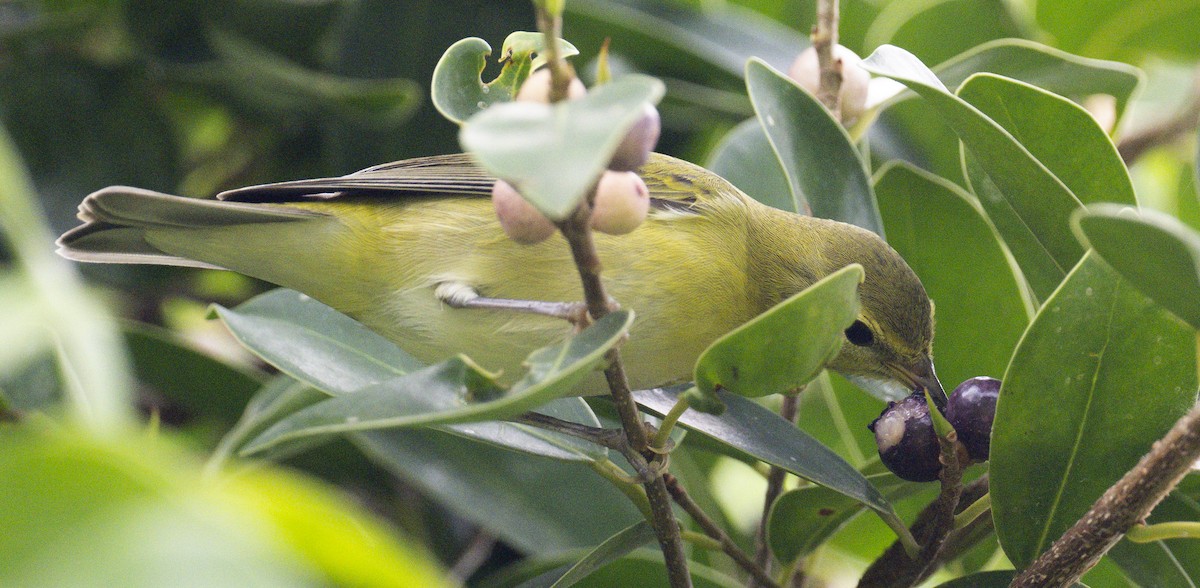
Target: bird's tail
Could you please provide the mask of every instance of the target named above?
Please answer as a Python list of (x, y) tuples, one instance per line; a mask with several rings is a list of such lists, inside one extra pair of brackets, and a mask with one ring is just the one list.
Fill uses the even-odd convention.
[(153, 264), (225, 269), (222, 265), (164, 250), (163, 240), (154, 238), (155, 234), (210, 230), (246, 225), (300, 221), (323, 217), (322, 213), (290, 208), (245, 203), (187, 198), (132, 187), (112, 186), (90, 194), (80, 203), (78, 217), (85, 223), (62, 235), (57, 242), (59, 254), (67, 258), (84, 262)]

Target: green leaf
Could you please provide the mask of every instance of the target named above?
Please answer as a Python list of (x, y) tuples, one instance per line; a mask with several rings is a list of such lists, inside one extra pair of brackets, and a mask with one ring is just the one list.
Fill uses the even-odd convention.
[(847, 132), (815, 98), (786, 76), (760, 60), (752, 59), (746, 64), (746, 85), (757, 115), (776, 154), (786, 173), (795, 203), (792, 210), (807, 213), (810, 206), (814, 216), (847, 222), (883, 235), (883, 229), (873, 192), (863, 164)]
[[(461, 124), (475, 114), (494, 104), (512, 101), (521, 85), (531, 72), (546, 60), (540, 53), (544, 46), (544, 34), (531, 32), (513, 32), (505, 41), (498, 59), (504, 63), (500, 74), (489, 83), (482, 82), (481, 75), (486, 66), (486, 59), (492, 52), (490, 45), (482, 39), (473, 37), (460, 40), (449, 47), (438, 62), (432, 76), (430, 99), (436, 109), (449, 120)], [(565, 40), (559, 39), (562, 57), (568, 57), (578, 54), (578, 50)], [(533, 53), (539, 53), (538, 58), (533, 58)]]
[(756, 397), (795, 390), (818, 375), (827, 361), (836, 355), (844, 339), (843, 331), (857, 317), (859, 306), (856, 290), (864, 275), (861, 265), (853, 264), (828, 276), (717, 340), (702, 353), (695, 367), (695, 382), (700, 391), (710, 396), (723, 389), (745, 397)]
[(1139, 69), (1125, 63), (1085, 58), (1025, 39), (1001, 39), (981, 45), (963, 53), (934, 68), (942, 82), (950, 88), (956, 88), (973, 75), (980, 72), (988, 72), (1019, 80), (1057, 94), (1080, 100), (1094, 94), (1106, 94), (1115, 97), (1118, 120), (1125, 111), (1131, 97), (1144, 77)]
[(513, 102), (495, 105), (472, 117), (461, 129), (460, 142), (488, 171), (512, 184), (540, 211), (552, 220), (561, 220), (573, 211), (606, 167), (616, 149), (630, 128), (641, 117), (645, 103), (657, 103), (665, 91), (661, 81), (632, 73), (597, 88), (583, 98), (552, 104)]
[[(213, 305), (212, 310), (226, 325), (238, 341), (265, 361), (287, 374), (334, 395), (346, 394), (421, 368), (422, 364), (401, 350), (393, 343), (355, 321), (306, 295), (288, 289), (277, 289), (261, 295), (231, 310), (218, 305)], [(312, 361), (315, 353), (322, 361)]]
[(1137, 203), (1128, 171), (1110, 138), (1086, 110), (1070, 100), (1023, 82), (988, 74), (972, 75), (959, 89), (958, 95), (1002, 127), (1052, 173), (1083, 203), (1112, 202), (1133, 205)]
[(444, 505), (455, 514), (475, 522), (518, 550), (533, 554), (555, 553), (574, 547), (592, 547), (642, 518), (626, 497), (583, 464), (559, 461), (508, 451), (423, 429), (404, 429), (355, 434), (350, 437), (377, 464), (412, 484), (430, 499)]
[[(885, 521), (898, 522), (892, 507), (877, 489), (852, 466), (831, 450), (772, 411), (754, 402), (721, 390), (717, 397), (728, 406), (720, 415), (701, 413), (694, 410), (685, 411), (678, 422), (685, 427), (745, 453), (756, 459), (781, 468), (796, 475), (850, 497), (876, 511)], [(676, 402), (681, 386), (674, 389), (658, 389), (635, 392), (635, 400), (642, 406), (659, 415), (665, 415)]]
[(309, 436), (390, 428), (439, 425), (510, 418), (573, 392), (580, 381), (604, 361), (605, 353), (624, 338), (633, 319), (631, 311), (620, 310), (609, 314), (566, 342), (534, 351), (527, 360), (530, 372), (505, 393), (492, 376), (461, 356), (430, 367), (307, 407), (273, 425), (246, 447), (244, 453), (253, 453), (283, 442)]
[(722, 85), (731, 88), (738, 86), (748, 59), (758, 57), (777, 68), (786, 68), (808, 44), (805, 36), (752, 10), (730, 3), (711, 4), (699, 11), (682, 5), (651, 0), (570, 0), (566, 6), (568, 15), (564, 20), (565, 36), (575, 40), (582, 47), (599, 47), (605, 38), (611, 38), (611, 48), (614, 53), (633, 61), (639, 70), (701, 83)]
[(869, 48), (888, 43), (903, 47), (931, 63), (938, 63), (961, 52), (998, 38), (1015, 37), (1028, 34), (1017, 14), (1004, 0), (911, 0), (878, 3), (879, 13), (872, 18), (863, 38), (862, 47)]
[(1081, 239), (1092, 248), (1111, 266), (1127, 280), (1156, 302), (1195, 328), (1200, 330), (1200, 235), (1176, 219), (1165, 214), (1149, 210), (1138, 211), (1117, 205), (1092, 205), (1076, 216), (1075, 221)]
[(7, 532), (0, 534), (0, 584), (7, 586), (176, 586), (182, 578), (195, 585), (220, 586), (254, 584), (286, 586), (331, 585), (397, 585), (446, 586), (445, 576), (420, 548), (397, 538), (393, 531), (330, 488), (310, 479), (263, 467), (205, 479), (193, 465), (196, 457), (143, 436), (117, 436), (102, 440), (69, 429), (44, 429), (38, 435), (28, 431), (0, 431), (0, 475), (7, 489), (0, 497), (0, 523)]
[(1147, 299), (1093, 254), (1087, 255), (1040, 310), (1014, 354), (1000, 392), (991, 444), (991, 491), (997, 535), (1009, 559), (1019, 567), (1027, 565), (1076, 520), (1152, 446), (1196, 401), (1195, 340), (1191, 330)]
[(808, 213), (807, 204), (797, 210), (788, 179), (760, 122), (755, 117), (742, 122), (724, 136), (713, 150), (705, 167), (733, 184), (755, 200), (778, 209), (804, 214)]
[(768, 542), (775, 555), (782, 562), (791, 562), (819, 547), (822, 543), (862, 510), (861, 502), (827, 488), (816, 486), (792, 490), (781, 495), (771, 508), (768, 521)]
[(127, 322), (121, 326), (136, 375), (141, 382), (152, 387), (160, 394), (197, 415), (214, 419), (226, 425), (237, 420), (248, 400), (262, 385), (264, 378), (258, 373), (221, 361), (193, 347), (171, 332), (148, 324)]
[[(422, 368), (421, 364), (393, 344), (354, 320), (307, 296), (291, 290), (278, 289), (259, 296), (231, 310), (216, 306), (213, 311), (220, 316), (237, 339), (251, 351), (286, 374), (335, 396), (357, 392)], [(603, 456), (605, 452), (591, 444), (570, 437), (515, 423), (499, 422), (478, 422), (466, 424), (451, 424), (440, 427), (450, 432), (525, 452), (572, 460)], [(545, 414), (594, 426), (596, 418), (581, 399), (565, 399), (539, 409)]]
[[(932, 72), (910, 54), (896, 47), (885, 45), (876, 50), (862, 65), (870, 71), (902, 82), (929, 102), (955, 131), (977, 166), (968, 166), (968, 174), (981, 203), (1008, 246), (1038, 298), (1048, 296), (1083, 253), (1083, 248), (1070, 236), (1069, 215), (1081, 205), (1067, 187), (1001, 126), (964, 100), (948, 92)], [(983, 175), (971, 175), (973, 170), (981, 170)]]
[[(214, 469), (233, 456), (235, 452), (275, 423), (293, 413), (328, 398), (325, 393), (285, 375), (280, 375), (260, 388), (245, 406), (242, 416), (221, 440), (209, 460), (209, 468)], [(293, 443), (261, 457), (278, 461), (289, 455), (297, 453), (323, 442), (325, 438), (314, 438), (301, 442)]]
[(952, 183), (905, 163), (896, 162), (885, 165), (877, 176), (875, 188), (890, 243), (916, 272), (936, 306), (937, 330), (934, 348), (938, 371), (949, 389), (967, 378), (984, 375), (1001, 378), (1032, 313), (1032, 308), (1022, 289), (1023, 283), (1014, 273), (1007, 254), (991, 227), (968, 195)]
[(567, 588), (574, 585), (594, 572), (610, 563), (619, 559), (643, 545), (656, 539), (656, 535), (652, 525), (647, 520), (642, 520), (610, 537), (560, 575), (557, 570), (540, 576), (523, 584), (527, 588), (533, 588), (539, 586), (548, 586), (552, 588)]
[(1056, 45), (1070, 51), (1093, 57), (1120, 59), (1124, 61), (1139, 60), (1147, 54), (1165, 54), (1186, 60), (1200, 57), (1200, 48), (1195, 41), (1195, 23), (1200, 21), (1200, 6), (1191, 0), (1134, 0), (1118, 2), (1094, 2), (1080, 3), (1067, 0), (1039, 0), (1036, 4), (1036, 19), (1039, 26), (1055, 39)]

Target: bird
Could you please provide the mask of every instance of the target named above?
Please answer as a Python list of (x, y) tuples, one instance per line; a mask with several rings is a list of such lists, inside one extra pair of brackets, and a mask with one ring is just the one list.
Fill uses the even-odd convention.
[[(569, 248), (560, 234), (535, 245), (519, 244), (505, 237), (488, 197), (496, 180), (464, 153), (423, 157), (379, 165), (343, 176), (272, 183), (229, 190), (209, 199), (176, 196), (127, 186), (109, 186), (85, 197), (78, 210), (82, 224), (64, 233), (57, 242), (61, 256), (81, 262), (155, 264), (231, 270), (303, 293), (353, 318), (421, 360), (433, 363), (462, 352), (484, 368), (512, 377), (522, 373), (521, 362), (531, 350), (562, 340), (570, 331), (561, 319), (505, 309), (468, 307), (466, 299), (563, 302), (581, 301), (582, 291)], [(716, 174), (691, 163), (655, 152), (638, 171), (651, 193), (651, 212), (646, 222), (627, 235), (594, 235), (609, 297), (637, 316), (621, 351), (631, 387), (640, 389), (689, 380), (697, 358), (715, 340), (833, 272), (853, 263), (863, 266), (859, 315), (844, 332), (845, 342), (826, 366), (875, 394), (895, 399), (924, 388), (936, 400), (946, 398), (933, 366), (934, 307), (914, 270), (879, 235), (851, 224), (788, 212), (759, 203)]]

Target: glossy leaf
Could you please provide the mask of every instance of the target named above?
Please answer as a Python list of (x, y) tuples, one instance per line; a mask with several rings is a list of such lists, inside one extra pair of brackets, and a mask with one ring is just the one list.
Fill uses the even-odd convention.
[(884, 45), (863, 62), (863, 68), (902, 82), (930, 103), (956, 132), (984, 175), (971, 178), (974, 189), (989, 216), (1011, 251), (1038, 298), (1047, 297), (1084, 252), (1069, 233), (1069, 216), (1081, 205), (1068, 188), (1002, 127), (962, 99), (949, 93), (933, 73), (910, 54), (899, 48)]
[(758, 118), (787, 176), (795, 202), (792, 210), (806, 211), (805, 202), (814, 216), (847, 222), (883, 235), (883, 229), (873, 192), (863, 164), (848, 134), (818, 100), (785, 75), (760, 60), (751, 59), (746, 66), (747, 88)]
[(713, 150), (705, 166), (709, 170), (725, 179), (759, 202), (778, 209), (810, 215), (806, 201), (800, 201), (801, 207), (797, 208), (788, 179), (758, 119), (754, 118), (742, 122), (724, 136)]
[[(721, 415), (714, 415), (688, 410), (681, 416), (679, 423), (686, 428), (746, 453), (755, 458), (852, 498), (875, 510), (886, 521), (897, 521), (891, 506), (878, 490), (852, 466), (835, 453), (772, 411), (754, 402), (721, 390), (718, 395), (727, 408)], [(674, 389), (658, 389), (635, 392), (635, 399), (642, 406), (659, 415), (665, 415), (677, 401), (681, 386)]]
[(935, 305), (937, 324), (934, 351), (938, 372), (948, 390), (967, 378), (984, 375), (1001, 378), (1032, 313), (1031, 303), (1024, 299), (1023, 282), (1015, 275), (1003, 246), (968, 194), (949, 182), (910, 165), (899, 162), (887, 165), (878, 173), (875, 188), (890, 243), (917, 273)]
[(283, 442), (307, 436), (391, 428), (439, 425), (507, 419), (573, 392), (579, 382), (604, 361), (605, 353), (624, 338), (633, 319), (631, 311), (621, 310), (608, 314), (566, 342), (534, 351), (526, 361), (530, 371), (506, 392), (493, 377), (462, 356), (348, 394), (335, 397), (301, 410), (273, 425), (248, 445), (243, 452), (253, 453)]
[(564, 219), (581, 201), (605, 168), (629, 129), (641, 117), (645, 103), (657, 103), (664, 93), (662, 82), (646, 76), (631, 73), (595, 89), (585, 97), (552, 105), (520, 102), (497, 104), (472, 117), (462, 128), (459, 141), (488, 171), (512, 184), (540, 211), (551, 219)]
[(610, 537), (560, 575), (556, 572), (545, 574), (525, 584), (527, 588), (547, 585), (553, 588), (566, 588), (574, 585), (597, 570), (657, 538), (652, 525), (648, 521), (642, 520)]
[(1112, 141), (1091, 115), (1079, 105), (1062, 97), (1026, 83), (989, 74), (971, 76), (959, 89), (957, 95), (1002, 127), (1052, 173), (1083, 203), (1111, 202), (1133, 205), (1137, 204), (1129, 174)]
[[(999, 39), (973, 48), (933, 68), (944, 85), (952, 89), (958, 88), (968, 77), (981, 72), (989, 72), (1029, 83), (1080, 102), (1095, 94), (1112, 95), (1116, 101), (1115, 107), (1118, 122), (1144, 76), (1137, 68), (1123, 63), (1083, 58), (1024, 39)], [(910, 91), (904, 91), (897, 99), (888, 99), (886, 92), (870, 96), (871, 103), (887, 100), (877, 122), (870, 129), (872, 155), (878, 161), (903, 158), (954, 182), (964, 186), (957, 137), (945, 123), (941, 114), (920, 101), (905, 99), (916, 96)], [(876, 84), (887, 80), (877, 78)]]
[(817, 486), (801, 488), (789, 491), (780, 496), (771, 508), (768, 527), (768, 542), (774, 554), (781, 562), (791, 562), (815, 549), (861, 511), (862, 505), (858, 501), (824, 487)]
[[(483, 83), (480, 77), (486, 66), (486, 59), (493, 51), (484, 39), (473, 37), (460, 40), (449, 47), (438, 62), (433, 72), (430, 93), (431, 101), (438, 111), (449, 120), (461, 124), (475, 114), (494, 104), (513, 100), (522, 83), (544, 58), (535, 61), (533, 54), (541, 51), (544, 46), (544, 37), (541, 33), (513, 32), (506, 40), (497, 59), (504, 63), (500, 73), (492, 82)], [(578, 54), (578, 49), (560, 38), (560, 52), (564, 58)]]
[(1091, 253), (1082, 260), (1059, 289), (1044, 304), (1022, 340), (1005, 375), (998, 402), (992, 439), (990, 468), (993, 511), (998, 538), (1010, 560), (1019, 567), (1027, 565), (1065, 531), (1163, 435), (1195, 403), (1197, 386), (1194, 332), (1144, 296)]
[(1085, 58), (1025, 39), (1003, 39), (980, 45), (959, 55), (934, 68), (942, 82), (950, 88), (957, 88), (968, 78), (976, 73), (987, 72), (1022, 81), (1059, 95), (1080, 99), (1095, 94), (1108, 94), (1116, 99), (1116, 110), (1119, 119), (1142, 80), (1142, 71), (1125, 63)]
[(578, 463), (557, 461), (504, 450), (423, 429), (405, 429), (354, 434), (350, 437), (374, 462), (412, 484), (425, 495), (458, 515), (475, 522), (518, 550), (534, 554), (555, 553), (565, 549), (592, 547), (642, 518), (627, 498), (587, 467)]
[[(309, 383), (331, 395), (345, 394), (421, 368), (421, 364), (390, 342), (352, 319), (305, 295), (291, 290), (277, 289), (261, 295), (231, 310), (217, 305), (212, 306), (212, 312), (224, 322), (238, 341), (264, 360), (290, 376)], [(315, 354), (322, 361), (313, 361)]]
[(695, 367), (695, 384), (704, 394), (713, 395), (719, 390), (726, 390), (742, 396), (756, 397), (795, 390), (815, 378), (840, 348), (844, 338), (843, 332), (857, 317), (859, 307), (856, 289), (863, 278), (862, 266), (852, 264), (828, 276), (717, 340), (702, 353)]
[[(273, 424), (295, 412), (329, 398), (326, 394), (306, 384), (284, 375), (280, 375), (262, 387), (248, 402), (240, 420), (222, 438), (209, 460), (209, 467), (216, 467), (233, 455), (239, 449)], [(258, 457), (278, 461), (289, 455), (303, 451), (322, 442), (325, 438), (313, 438), (303, 442), (293, 443)]]
[(1038, 0), (1035, 14), (1038, 25), (1055, 39), (1057, 45), (1067, 50), (1094, 57), (1121, 59), (1127, 61), (1139, 59), (1149, 53), (1166, 54), (1185, 59), (1200, 57), (1200, 48), (1195, 41), (1195, 23), (1200, 21), (1200, 6), (1189, 0), (1135, 0), (1119, 2), (1094, 2), (1080, 3), (1067, 0)]
[(1195, 328), (1200, 330), (1200, 235), (1176, 219), (1165, 214), (1148, 210), (1139, 211), (1115, 205), (1094, 205), (1077, 215), (1075, 221), (1080, 237), (1120, 274), (1156, 302)]
[[(423, 366), (393, 344), (362, 325), (329, 307), (295, 291), (278, 289), (259, 296), (233, 310), (215, 306), (213, 311), (221, 317), (237, 339), (259, 357), (297, 379), (335, 396), (352, 393), (402, 376)], [(603, 456), (606, 450), (577, 439), (516, 423), (500, 422), (474, 422), (440, 426), (449, 432), (518, 450), (561, 459), (575, 460)], [(595, 418), (582, 399), (564, 399), (542, 407), (541, 411), (555, 417), (594, 426)]]

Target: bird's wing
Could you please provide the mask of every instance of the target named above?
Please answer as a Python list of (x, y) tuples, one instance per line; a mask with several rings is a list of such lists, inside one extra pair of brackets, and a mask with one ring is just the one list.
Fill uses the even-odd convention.
[[(453, 195), (458, 196), (489, 196), (496, 178), (476, 164), (468, 153), (425, 157), (377, 165), (345, 176), (291, 181), (239, 188), (218, 194), (217, 199), (241, 202), (285, 202), (308, 199), (333, 199), (344, 195), (417, 196)], [(703, 168), (665, 155), (653, 154), (639, 172), (651, 193), (653, 207), (657, 210), (680, 213), (699, 213), (698, 208), (705, 204), (730, 197), (736, 190), (727, 182)]]
[(218, 194), (217, 199), (244, 202), (285, 202), (309, 198), (328, 199), (351, 193), (358, 195), (436, 195), (443, 194), (488, 196), (496, 179), (476, 165), (467, 153), (419, 158), (379, 165), (344, 176), (290, 181), (238, 188)]

